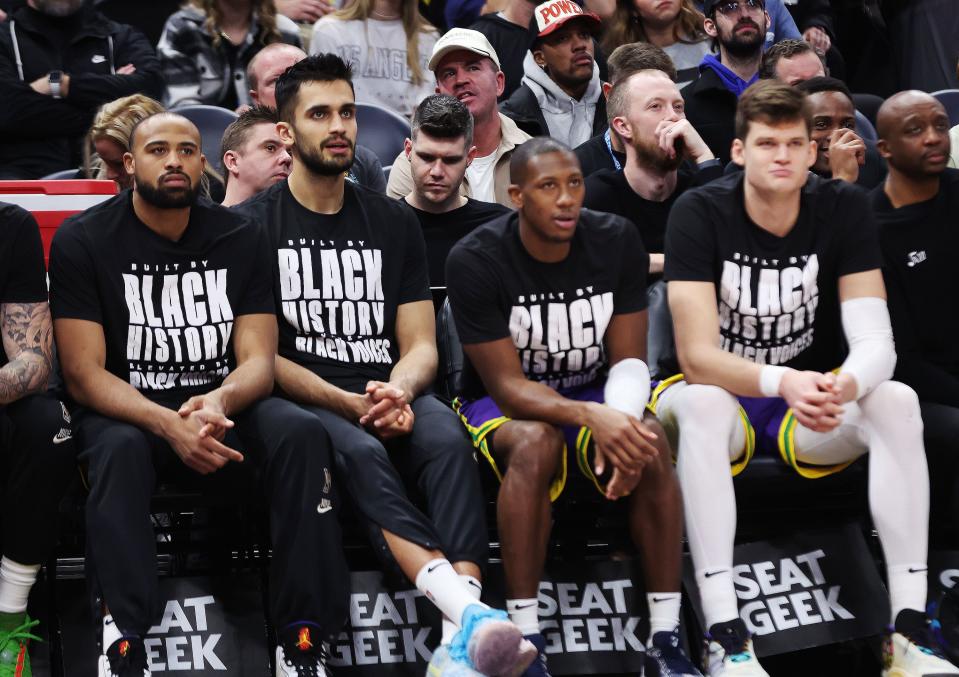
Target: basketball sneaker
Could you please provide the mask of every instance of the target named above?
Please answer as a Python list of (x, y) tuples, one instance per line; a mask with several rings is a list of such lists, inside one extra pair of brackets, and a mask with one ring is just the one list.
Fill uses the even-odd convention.
[(959, 669), (945, 658), (935, 632), (935, 624), (930, 622), (922, 612), (906, 609), (897, 616), (895, 626), (890, 628), (884, 640), (882, 677), (943, 677), (959, 675)]
[(315, 626), (307, 625), (294, 625), (283, 632), (276, 650), (275, 659), (275, 677), (330, 677), (330, 673), (326, 666), (328, 656), (325, 648), (320, 640), (314, 640), (313, 635)]
[(427, 668), (427, 677), (484, 677), (481, 673), (477, 672), (464, 663), (455, 661), (450, 657), (449, 645), (441, 645), (435, 650)]
[(645, 653), (643, 677), (702, 677), (702, 675), (682, 649), (678, 628), (672, 632), (663, 631), (655, 633)]
[(546, 645), (546, 641), (544, 637), (540, 632), (535, 634), (527, 635), (524, 637), (537, 649), (537, 656), (523, 674), (523, 677), (551, 677), (547, 665), (547, 658), (545, 649)]
[(768, 673), (762, 668), (754, 652), (749, 634), (743, 621), (738, 618), (732, 621), (714, 624), (710, 629), (707, 638), (706, 658), (709, 677), (769, 677)]
[(455, 661), (464, 663), (482, 674), (492, 677), (518, 677), (537, 658), (537, 650), (532, 644), (524, 639), (518, 627), (508, 620), (508, 616), (505, 611), (487, 608), (477, 603), (467, 607), (463, 615), (460, 631), (455, 635), (449, 649), (451, 658)]
[(110, 645), (106, 653), (99, 658), (98, 677), (151, 677), (144, 644), (142, 639), (138, 637), (122, 637)]
[(40, 623), (29, 619), (26, 613), (0, 613), (0, 677), (32, 677), (28, 649), (29, 640), (43, 641), (29, 631)]

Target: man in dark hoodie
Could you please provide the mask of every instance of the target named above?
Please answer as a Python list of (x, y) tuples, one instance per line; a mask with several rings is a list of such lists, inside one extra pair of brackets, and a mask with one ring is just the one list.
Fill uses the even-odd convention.
[(117, 98), (139, 92), (158, 98), (162, 90), (159, 62), (152, 46), (143, 35), (131, 27), (111, 21), (80, 0), (28, 0), (27, 4), (13, 11), (0, 32), (0, 113), (0, 178), (36, 179), (58, 170), (80, 166), (80, 140), (87, 131), (98, 107)]
[(705, 16), (704, 29), (719, 46), (719, 57), (709, 53), (700, 65), (700, 77), (681, 91), (686, 102), (686, 117), (700, 133), (713, 152), (724, 164), (729, 162), (731, 145), (734, 138), (734, 119), (739, 95), (757, 80), (766, 30), (770, 23), (764, 0), (706, 0), (703, 7)]

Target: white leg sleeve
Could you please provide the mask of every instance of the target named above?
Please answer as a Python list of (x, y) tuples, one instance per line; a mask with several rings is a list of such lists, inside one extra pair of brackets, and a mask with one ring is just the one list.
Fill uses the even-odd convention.
[(666, 390), (659, 399), (657, 413), (664, 425), (678, 431), (678, 474), (683, 492), (686, 528), (707, 626), (738, 618), (738, 607), (732, 576), (733, 550), (736, 527), (736, 504), (729, 462), (739, 456), (745, 437), (739, 419), (739, 403), (730, 393), (716, 386), (677, 383)]

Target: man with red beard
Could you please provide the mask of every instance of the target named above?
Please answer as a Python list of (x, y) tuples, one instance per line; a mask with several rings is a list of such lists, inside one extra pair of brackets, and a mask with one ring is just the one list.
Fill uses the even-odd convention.
[(757, 80), (763, 52), (763, 45), (770, 17), (765, 8), (765, 0), (706, 0), (704, 4), (704, 29), (719, 47), (719, 58), (712, 54), (705, 56), (700, 66), (700, 77), (682, 91), (688, 119), (699, 132), (716, 157), (724, 164), (729, 163), (731, 145), (734, 138), (734, 120), (738, 96)]
[(622, 170), (603, 169), (587, 178), (585, 207), (592, 209), (617, 214), (631, 221), (638, 229), (645, 248), (650, 254), (650, 275), (660, 276), (664, 263), (664, 238), (667, 219), (673, 203), (688, 188), (704, 184), (722, 175), (722, 165), (685, 116), (683, 99), (676, 85), (667, 74), (659, 70), (650, 69), (637, 72), (614, 85), (609, 97), (608, 106), (611, 126), (624, 141), (627, 160)]

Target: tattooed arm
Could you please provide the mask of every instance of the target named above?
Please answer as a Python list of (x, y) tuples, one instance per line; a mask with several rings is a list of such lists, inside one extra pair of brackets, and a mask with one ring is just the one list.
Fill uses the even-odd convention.
[(8, 361), (0, 370), (0, 404), (6, 405), (27, 395), (46, 391), (51, 370), (53, 345), (51, 316), (48, 303), (44, 301), (29, 303), (0, 303), (0, 330), (2, 334), (2, 345)]

